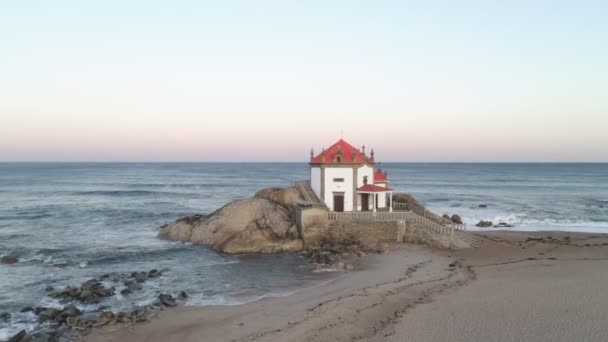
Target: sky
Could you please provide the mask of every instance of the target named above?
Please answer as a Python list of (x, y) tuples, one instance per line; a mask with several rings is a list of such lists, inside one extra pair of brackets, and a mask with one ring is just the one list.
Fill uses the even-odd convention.
[(428, 162), (608, 162), (608, 1), (491, 1), (327, 1), (193, 1), (116, 0), (90, 1), (2, 0), (0, 6), (0, 161), (307, 161), (312, 147), (318, 152), (343, 137), (356, 146), (374, 147), (377, 161)]

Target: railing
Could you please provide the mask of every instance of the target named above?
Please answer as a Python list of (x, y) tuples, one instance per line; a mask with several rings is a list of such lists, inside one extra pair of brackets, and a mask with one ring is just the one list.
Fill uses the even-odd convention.
[(392, 207), (396, 210), (406, 210), (415, 212), (415, 213), (435, 222), (442, 225), (453, 224), (453, 223), (425, 208), (421, 206), (414, 204), (410, 203), (406, 203), (394, 202)]
[(453, 230), (465, 230), (466, 225), (452, 224), (440, 224), (428, 218), (422, 216), (412, 211), (398, 211), (396, 212), (329, 212), (329, 220), (336, 221), (367, 221), (371, 222), (378, 221), (404, 221), (414, 223), (420, 225), (437, 233), (442, 234), (452, 234)]

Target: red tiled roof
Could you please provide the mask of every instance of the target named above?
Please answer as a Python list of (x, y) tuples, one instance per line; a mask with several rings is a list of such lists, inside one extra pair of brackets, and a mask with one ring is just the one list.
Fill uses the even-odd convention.
[(371, 184), (367, 184), (357, 189), (357, 191), (364, 192), (385, 192), (394, 190), (392, 188), (384, 187), (376, 185)]
[(388, 182), (387, 178), (382, 171), (378, 170), (377, 169), (374, 173), (374, 182), (377, 183), (384, 183)]
[(364, 155), (361, 151), (342, 139), (339, 140), (339, 141), (325, 150), (324, 155), (321, 153), (311, 159), (310, 164), (335, 164), (339, 163), (348, 164), (353, 164), (374, 163), (373, 158)]

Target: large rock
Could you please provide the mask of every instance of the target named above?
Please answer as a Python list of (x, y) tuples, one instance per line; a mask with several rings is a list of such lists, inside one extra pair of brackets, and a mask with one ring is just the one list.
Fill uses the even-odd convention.
[(393, 195), (393, 202), (398, 203), (402, 203), (409, 204), (421, 207), (423, 207), (423, 205), (413, 196), (409, 194), (405, 193), (398, 193)]
[(300, 251), (303, 247), (302, 241), (298, 237), (292, 210), (293, 205), (301, 199), (298, 191), (294, 188), (280, 189), (275, 187), (258, 192), (254, 198), (234, 201), (226, 205), (210, 215), (185, 218), (162, 227), (158, 238), (175, 241), (187, 241), (197, 244), (207, 245), (218, 251), (229, 253), (260, 253), (291, 252)]
[(487, 221), (481, 220), (475, 225), (478, 227), (491, 227), (493, 226), (493, 222), (491, 221)]
[(18, 262), (19, 261), (17, 257), (13, 256), (2, 256), (4, 257), (0, 258), (0, 263), (7, 264), (13, 264)]
[(458, 215), (455, 214), (451, 216), (451, 221), (457, 224), (463, 224), (463, 222), (462, 218)]

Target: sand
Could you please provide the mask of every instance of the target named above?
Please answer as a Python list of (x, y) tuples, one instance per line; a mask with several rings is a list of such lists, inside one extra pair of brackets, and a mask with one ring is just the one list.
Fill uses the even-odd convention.
[(231, 306), (182, 307), (161, 312), (158, 318), (147, 323), (130, 326), (113, 326), (98, 330), (86, 337), (86, 341), (608, 341), (608, 295), (604, 293), (608, 283), (608, 237), (594, 234), (487, 232), (482, 246), (473, 249), (450, 251), (428, 249), (420, 246), (394, 245), (388, 255), (367, 256), (362, 269), (345, 273), (330, 284), (304, 290), (287, 297), (265, 299), (244, 305)]

